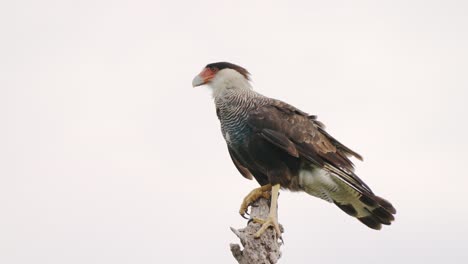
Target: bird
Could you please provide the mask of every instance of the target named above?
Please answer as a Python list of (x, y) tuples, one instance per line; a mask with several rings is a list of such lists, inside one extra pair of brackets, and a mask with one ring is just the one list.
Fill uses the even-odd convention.
[(193, 87), (207, 85), (211, 90), (222, 132), (232, 161), (241, 175), (248, 179), (255, 179), (260, 186), (251, 191), (243, 200), (239, 212), (244, 218), (250, 205), (260, 197), (264, 197), (270, 200), (270, 210), (267, 219), (252, 219), (262, 225), (254, 235), (257, 239), (271, 226), (281, 239), (281, 232), (278, 221), (277, 211), (279, 189), (297, 192), (303, 192), (334, 204), (347, 214), (357, 219), (371, 229), (380, 230), (383, 225), (390, 225), (395, 219), (396, 210), (390, 202), (376, 195), (355, 173), (354, 165), (350, 158), (353, 157), (362, 161), (362, 156), (341, 143), (327, 132), (323, 123), (319, 121), (316, 115), (311, 115), (285, 102), (265, 96), (253, 90), (250, 74), (245, 68), (229, 62), (215, 62), (205, 66), (199, 74), (195, 76), (192, 82)]

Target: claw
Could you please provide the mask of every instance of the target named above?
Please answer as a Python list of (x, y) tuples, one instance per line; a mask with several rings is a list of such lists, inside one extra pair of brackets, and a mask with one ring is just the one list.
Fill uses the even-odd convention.
[(272, 185), (268, 184), (263, 186), (262, 186), (251, 191), (244, 199), (241, 205), (239, 212), (240, 215), (245, 218), (244, 214), (248, 214), (248, 207), (251, 206), (257, 206), (253, 204), (258, 198), (263, 197), (269, 200), (270, 196), (269, 190), (270, 191), (271, 190), (271, 186)]
[(262, 224), (261, 228), (254, 234), (255, 238), (259, 238), (269, 227), (273, 227), (278, 237), (278, 238), (282, 240), (281, 235), (281, 230), (277, 221), (276, 217), (269, 216), (266, 220), (262, 219), (254, 218), (253, 220), (254, 222)]

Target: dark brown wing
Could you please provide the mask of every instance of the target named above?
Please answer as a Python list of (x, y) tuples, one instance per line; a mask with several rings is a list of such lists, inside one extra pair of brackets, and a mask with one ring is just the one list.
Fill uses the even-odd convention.
[(228, 150), (232, 160), (235, 166), (241, 174), (242, 175), (246, 178), (252, 180), (253, 178), (253, 176), (249, 169), (242, 165), (234, 151), (228, 146)]
[(251, 128), (271, 143), (293, 156), (302, 158), (321, 168), (331, 171), (352, 187), (361, 192), (372, 192), (366, 184), (354, 174), (354, 166), (348, 157), (353, 156), (361, 160), (361, 156), (342, 144), (327, 133), (324, 126), (321, 122), (317, 121), (315, 116), (311, 116), (290, 105), (274, 99), (271, 104), (259, 108), (249, 114), (248, 123)]

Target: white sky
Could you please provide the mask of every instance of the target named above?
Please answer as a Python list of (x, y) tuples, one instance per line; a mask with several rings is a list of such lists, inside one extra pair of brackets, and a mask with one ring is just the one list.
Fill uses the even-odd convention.
[(286, 229), (282, 263), (462, 263), (468, 256), (467, 148), (468, 48), (468, 4), (464, 1), (172, 1), (16, 1), (0, 2), (0, 263), (116, 263), (236, 263), (229, 250), (229, 243), (237, 241), (228, 226), (241, 227), (246, 223), (237, 213), (242, 197), (257, 184), (242, 178), (231, 163), (223, 140), (208, 88), (191, 89), (191, 80), (207, 63), (226, 60), (245, 66), (253, 75), (254, 87), (262, 93), (288, 102), (320, 118), (327, 126), (330, 133), (365, 157), (365, 163), (357, 162), (357, 172), (378, 194), (392, 201), (398, 211), (396, 223), (378, 232), (367, 228), (332, 205), (304, 194), (282, 192), (279, 203), (279, 219)]

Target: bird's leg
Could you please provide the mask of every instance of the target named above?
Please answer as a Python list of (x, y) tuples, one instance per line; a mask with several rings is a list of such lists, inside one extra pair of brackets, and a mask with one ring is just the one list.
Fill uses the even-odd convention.
[(266, 199), (270, 199), (270, 194), (269, 192), (272, 188), (271, 184), (269, 184), (256, 188), (253, 190), (244, 198), (240, 208), (239, 212), (242, 217), (247, 218), (244, 216), (247, 212), (248, 207), (259, 198), (262, 197)]
[(255, 218), (253, 220), (254, 222), (262, 224), (261, 228), (254, 234), (255, 238), (259, 238), (267, 229), (268, 227), (272, 226), (277, 234), (277, 236), (281, 238), (281, 230), (278, 223), (277, 214), (277, 203), (280, 186), (280, 184), (277, 184), (272, 187), (271, 196), (271, 203), (269, 215), (266, 220)]

